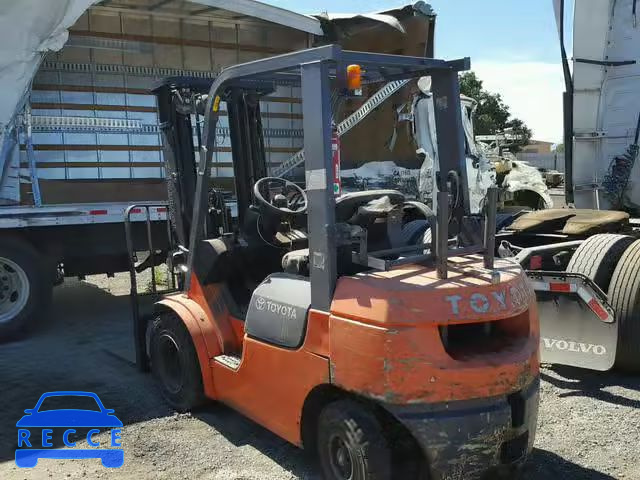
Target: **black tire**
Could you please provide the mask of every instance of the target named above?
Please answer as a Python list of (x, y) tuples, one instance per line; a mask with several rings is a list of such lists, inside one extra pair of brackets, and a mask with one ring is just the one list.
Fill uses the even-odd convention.
[(159, 384), (163, 396), (169, 405), (176, 410), (181, 412), (193, 409), (205, 402), (200, 364), (190, 335), (183, 322), (173, 311), (159, 313), (153, 322), (150, 338), (151, 369)]
[(427, 228), (429, 228), (429, 222), (426, 220), (414, 220), (409, 222), (402, 227), (402, 244), (406, 246), (414, 245), (418, 243), (418, 242), (422, 242), (422, 238)]
[(612, 234), (599, 234), (590, 237), (580, 245), (574, 253), (569, 262), (566, 271), (572, 273), (577, 273), (585, 275), (600, 287), (606, 293), (614, 271), (618, 262), (623, 255), (625, 251), (633, 242), (634, 238), (629, 236)]
[[(0, 302), (3, 306), (0, 310), (7, 309), (6, 313), (0, 313), (0, 342), (15, 339), (29, 331), (45, 314), (50, 303), (52, 294), (54, 274), (46, 268), (47, 263), (29, 243), (20, 239), (10, 237), (0, 238)], [(12, 312), (12, 308), (17, 310)]]
[(338, 400), (328, 405), (321, 411), (318, 423), (317, 439), (318, 455), (325, 480), (390, 480), (392, 473), (392, 453), (383, 432), (382, 426), (374, 414), (364, 405), (351, 400)]
[(619, 369), (636, 372), (640, 372), (640, 240), (636, 240), (623, 254), (613, 274), (608, 292), (608, 299), (614, 310), (619, 324), (618, 341), (615, 366)]
[(516, 480), (521, 478), (524, 471), (523, 464), (519, 464), (515, 465), (510, 465), (498, 467), (496, 470), (491, 472), (492, 473), (491, 480)]

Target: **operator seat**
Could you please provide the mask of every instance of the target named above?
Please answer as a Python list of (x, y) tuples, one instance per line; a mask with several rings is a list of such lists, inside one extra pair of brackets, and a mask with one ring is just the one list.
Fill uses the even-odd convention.
[[(350, 222), (355, 215), (359, 213), (360, 207), (365, 207), (363, 214), (368, 215), (385, 215), (389, 212), (391, 207), (401, 204), (405, 201), (405, 196), (400, 192), (396, 190), (384, 190), (376, 190), (353, 192), (347, 193), (337, 198), (335, 202), (336, 206), (336, 222)], [(388, 197), (388, 202), (377, 202), (373, 205), (368, 205), (372, 202), (383, 200), (385, 196)]]
[[(405, 202), (405, 197), (401, 192), (394, 190), (372, 190), (346, 193), (336, 199), (336, 223), (347, 223), (360, 226), (367, 229), (369, 242), (377, 244), (381, 248), (385, 248), (380, 244), (389, 243), (386, 218), (391, 211)], [(309, 275), (309, 248), (294, 250), (284, 255), (282, 259), (282, 269), (287, 273), (305, 276)], [(350, 250), (345, 258), (339, 258), (339, 266), (350, 261)], [(341, 257), (341, 251), (337, 253)]]

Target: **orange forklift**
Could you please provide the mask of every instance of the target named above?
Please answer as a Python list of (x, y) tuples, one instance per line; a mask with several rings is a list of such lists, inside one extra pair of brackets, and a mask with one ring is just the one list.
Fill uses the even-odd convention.
[[(134, 316), (138, 362), (150, 364), (168, 404), (184, 412), (212, 399), (230, 406), (291, 443), (317, 452), (324, 477), (329, 480), (452, 479), (513, 478), (532, 448), (536, 430), (539, 384), (539, 329), (534, 294), (519, 264), (494, 259), (497, 191), (490, 189), (482, 219), (469, 215), (464, 142), (459, 99), (458, 72), (469, 69), (469, 59), (450, 60), (348, 51), (329, 45), (229, 67), (205, 87), (199, 79), (171, 79), (163, 83), (161, 117), (181, 120), (163, 131), (168, 164), (180, 158), (193, 160), (192, 112), (204, 115), (197, 168), (184, 174), (193, 179), (193, 196), (187, 188), (174, 188), (171, 195), (172, 225), (179, 242), (180, 291), (165, 295), (155, 305), (154, 321), (148, 327), (138, 313)], [(440, 161), (436, 212), (394, 190), (376, 190), (334, 195), (332, 93), (351, 97), (382, 82), (431, 76)], [(305, 159), (303, 184), (268, 175), (259, 102), (280, 84), (301, 86)], [(210, 190), (209, 178), (221, 114), (228, 116), (235, 179), (236, 215), (231, 215), (223, 197)], [(427, 221), (436, 235), (417, 239), (402, 233), (409, 222)]]

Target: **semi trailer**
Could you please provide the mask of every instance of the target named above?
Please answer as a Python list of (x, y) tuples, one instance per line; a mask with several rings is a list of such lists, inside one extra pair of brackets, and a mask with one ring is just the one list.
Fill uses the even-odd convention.
[(637, 217), (640, 206), (640, 164), (637, 160), (640, 129), (640, 66), (636, 60), (640, 39), (640, 29), (637, 23), (635, 0), (602, 1), (598, 0), (578, 0), (574, 1), (573, 36), (573, 59), (569, 58), (565, 45), (566, 21), (565, 0), (554, 0), (554, 6), (558, 23), (566, 89), (564, 96), (565, 191), (568, 208), (525, 213), (510, 218), (511, 224), (497, 234), (496, 240), (500, 256), (513, 259), (524, 267), (537, 295), (541, 324), (541, 356), (543, 361), (599, 370), (617, 368), (635, 372), (640, 371), (640, 221)]

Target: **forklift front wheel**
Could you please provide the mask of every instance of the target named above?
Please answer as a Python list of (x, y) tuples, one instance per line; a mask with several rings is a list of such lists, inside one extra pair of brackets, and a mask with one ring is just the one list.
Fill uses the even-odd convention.
[(319, 459), (326, 480), (387, 480), (391, 479), (392, 463), (392, 455), (380, 423), (373, 413), (365, 405), (349, 400), (338, 400), (327, 405), (322, 411), (319, 418), (317, 436), (317, 442)]
[(197, 355), (190, 334), (182, 321), (174, 311), (166, 311), (158, 314), (153, 323), (150, 338), (150, 355), (152, 372), (158, 381), (162, 394), (171, 407), (178, 411), (185, 411), (193, 409), (204, 402), (204, 397), (201, 372)]

